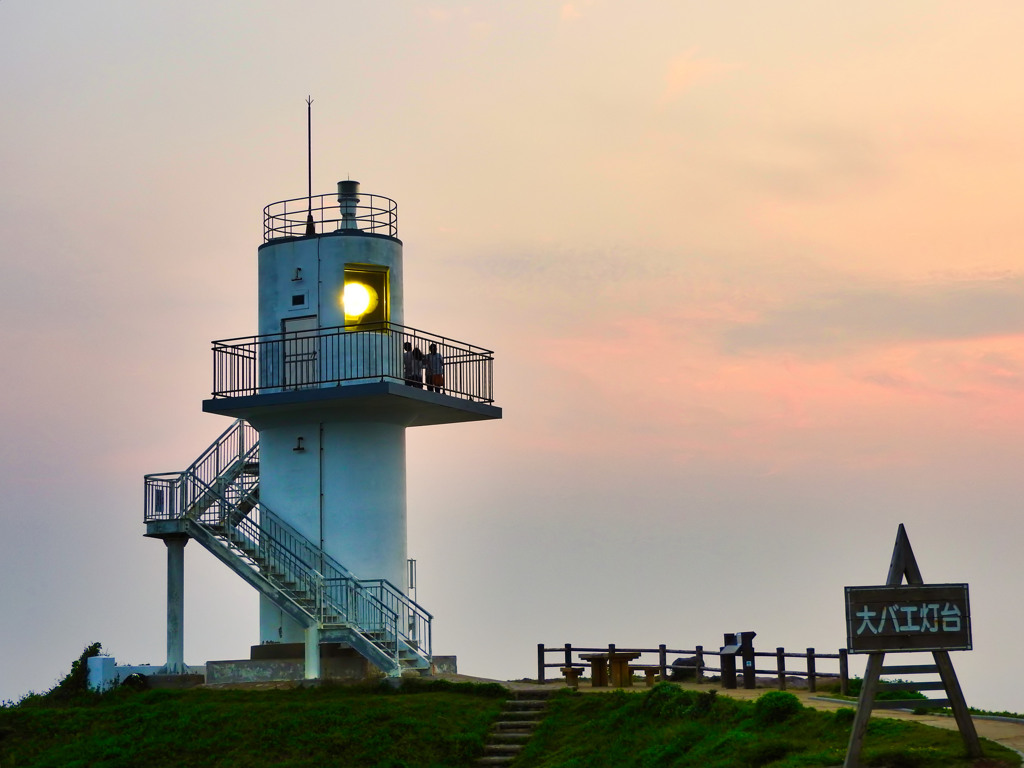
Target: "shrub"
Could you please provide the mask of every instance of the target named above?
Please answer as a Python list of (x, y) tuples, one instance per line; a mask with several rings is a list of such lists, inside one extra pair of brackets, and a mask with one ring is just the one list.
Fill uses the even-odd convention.
[(705, 692), (698, 693), (695, 701), (691, 709), (691, 713), (696, 717), (704, 716), (710, 713), (714, 707), (716, 700), (716, 690), (712, 689)]
[(120, 688), (131, 691), (144, 691), (149, 689), (149, 680), (143, 675), (138, 673), (134, 673), (127, 676), (120, 684)]
[(650, 690), (644, 697), (641, 709), (655, 717), (680, 717), (686, 714), (693, 704), (696, 696), (669, 683), (659, 683)]
[(754, 703), (755, 718), (759, 723), (766, 724), (782, 723), (803, 709), (799, 699), (793, 694), (780, 691), (771, 691), (759, 697)]
[(86, 647), (78, 659), (72, 662), (70, 671), (54, 688), (42, 695), (44, 699), (61, 701), (79, 697), (89, 693), (88, 682), (88, 659), (100, 655), (102, 647), (98, 642)]
[(851, 726), (856, 716), (856, 709), (844, 707), (834, 711), (834, 719), (837, 724), (843, 726)]

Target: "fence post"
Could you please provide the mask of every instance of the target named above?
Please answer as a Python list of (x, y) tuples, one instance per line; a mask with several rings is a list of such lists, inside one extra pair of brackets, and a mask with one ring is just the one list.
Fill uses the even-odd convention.
[(816, 692), (816, 662), (814, 648), (810, 646), (807, 650), (807, 672), (808, 690), (812, 693)]
[(615, 666), (612, 659), (616, 651), (616, 647), (614, 643), (608, 644), (608, 651), (609, 657), (606, 666), (608, 680), (610, 685), (614, 686), (615, 684), (613, 674), (613, 670)]
[(777, 647), (776, 652), (777, 665), (778, 683), (780, 691), (786, 691), (786, 676), (785, 653), (785, 649), (782, 647)]
[(703, 646), (698, 644), (695, 648), (695, 681), (700, 684), (703, 680), (703, 671), (704, 665)]
[(660, 668), (659, 675), (659, 680), (663, 682), (667, 680), (667, 646), (664, 644), (659, 644), (659, 664)]
[(572, 664), (572, 647), (571, 643), (566, 643), (564, 647), (564, 662), (566, 667), (570, 667)]
[(537, 674), (538, 683), (543, 684), (545, 683), (545, 648), (543, 643), (537, 645), (538, 676)]
[(849, 696), (849, 679), (848, 656), (848, 650), (842, 647), (839, 652), (840, 686), (840, 693), (845, 696)]

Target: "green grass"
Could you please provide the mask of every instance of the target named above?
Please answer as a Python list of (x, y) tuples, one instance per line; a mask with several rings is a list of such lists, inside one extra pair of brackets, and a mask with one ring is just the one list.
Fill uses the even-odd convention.
[[(83, 667), (100, 646), (94, 643), (72, 666), (71, 673), (50, 691), (0, 705), (0, 768), (308, 768), (327, 766), (350, 768), (456, 768), (473, 765), (508, 692), (500, 685), (408, 680), (399, 689), (383, 684), (357, 686), (325, 685), (284, 690), (233, 690), (145, 691), (125, 686), (101, 695), (86, 689)], [(793, 694), (772, 691), (749, 703), (663, 683), (645, 693), (590, 695), (564, 693), (553, 698), (550, 712), (525, 750), (515, 768), (734, 768), (838, 766), (842, 763), (854, 714), (849, 708), (830, 713), (804, 708)], [(861, 759), (865, 765), (892, 768), (969, 768), (960, 734), (899, 720), (872, 719)], [(985, 741), (986, 768), (1021, 766), (1018, 754)]]
[(0, 708), (0, 767), (5, 768), (205, 768), (256, 768), (346, 766), (357, 768), (454, 768), (471, 765), (482, 749), (487, 730), (501, 708), (505, 691), (500, 687), (438, 682), (405, 686), (400, 694), (387, 687), (359, 688), (328, 685), (287, 690), (114, 691), (106, 694), (85, 694), (59, 701), (31, 695), (18, 704)]
[[(715, 696), (713, 691), (703, 693), (684, 690), (670, 684), (660, 684), (645, 694), (612, 693), (605, 695), (564, 694), (553, 699), (550, 713), (516, 764), (516, 768), (678, 768), (689, 766), (704, 768), (839, 766), (843, 761), (853, 719), (852, 708), (833, 713), (803, 708), (792, 694), (771, 691), (752, 703)], [(965, 768), (971, 765), (959, 734), (900, 720), (874, 719), (870, 723), (861, 759), (865, 764), (895, 768)], [(1017, 754), (992, 742), (984, 742), (988, 766), (1020, 766)]]

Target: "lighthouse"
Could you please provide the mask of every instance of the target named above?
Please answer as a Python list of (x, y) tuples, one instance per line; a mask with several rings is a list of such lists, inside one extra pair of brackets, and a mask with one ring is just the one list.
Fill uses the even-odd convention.
[(263, 241), (258, 250), (258, 333), (253, 336), (213, 341), (213, 390), (202, 409), (234, 421), (185, 472), (146, 475), (145, 535), (165, 541), (168, 561), (168, 673), (183, 669), (184, 545), (195, 539), (260, 593), (260, 646), (304, 644), (305, 677), (321, 677), (320, 649), (325, 643), (352, 649), (387, 675), (431, 669), (433, 616), (412, 598), (407, 544), (406, 433), (407, 428), (502, 418), (493, 396), (493, 352), (410, 324), (404, 309), (403, 244), (398, 235), (397, 203), (389, 198), (361, 191), (358, 181), (340, 181), (335, 193), (279, 201), (265, 207)]

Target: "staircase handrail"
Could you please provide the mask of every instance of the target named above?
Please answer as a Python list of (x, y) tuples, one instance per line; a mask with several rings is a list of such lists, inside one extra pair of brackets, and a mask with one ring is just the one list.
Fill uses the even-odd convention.
[[(280, 590), (294, 600), (289, 593), (315, 596), (314, 604), (302, 606), (305, 612), (322, 624), (350, 624), (363, 633), (376, 636), (374, 643), (398, 663), (399, 640), (402, 634), (398, 614), (351, 575), (327, 576), (305, 560), (266, 528), (249, 516), (245, 516), (233, 526), (228, 526), (219, 534), (237, 545), (240, 552), (252, 547), (268, 563), (263, 575)], [(301, 535), (293, 531), (290, 543), (305, 542), (309, 551), (313, 548)], [(269, 511), (260, 503), (259, 508), (261, 520)], [(195, 521), (208, 529), (210, 525), (200, 518)], [(274, 571), (280, 572), (280, 577), (273, 576)]]
[(409, 626), (404, 628), (399, 623), (399, 634), (406, 642), (415, 647), (424, 645), (430, 649), (429, 634), (433, 615), (386, 579), (376, 579), (364, 580), (356, 578), (353, 574), (330, 555), (315, 545), (262, 503), (259, 503), (261, 523), (269, 523), (280, 528), (314, 554), (318, 565), (324, 572), (327, 578), (351, 578), (370, 591), (382, 604), (387, 606), (397, 614), (407, 616)]
[[(263, 504), (256, 505), (259, 522), (250, 514), (243, 512), (214, 485), (192, 479), (207, 495), (217, 498), (215, 502), (188, 516), (192, 521), (235, 546), (241, 552), (251, 551), (267, 562), (266, 570), (260, 569), (266, 579), (300, 606), (306, 613), (319, 622), (350, 624), (361, 632), (375, 636), (374, 643), (397, 663), (400, 640), (416, 648), (419, 644), (402, 621), (395, 598), (366, 585)], [(424, 628), (423, 618), (418, 616), (410, 623), (418, 637), (429, 636), (429, 621)], [(300, 594), (316, 596), (315, 605), (304, 605), (294, 597)]]
[[(187, 468), (179, 473), (154, 473), (145, 476), (146, 489), (144, 521), (178, 519), (187, 515), (204, 495), (216, 492), (212, 484), (225, 476), (228, 469), (244, 470), (245, 464), (258, 461), (259, 449), (258, 432), (243, 419), (237, 419)], [(226, 446), (231, 446), (230, 453), (224, 450)]]

